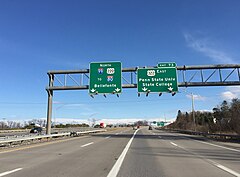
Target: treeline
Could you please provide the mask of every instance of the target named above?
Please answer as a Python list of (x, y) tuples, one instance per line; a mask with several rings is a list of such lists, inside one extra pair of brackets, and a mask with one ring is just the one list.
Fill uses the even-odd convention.
[(58, 128), (66, 128), (79, 127), (89, 127), (89, 125), (84, 123), (80, 124), (58, 124), (53, 127)]
[(18, 121), (6, 120), (8, 121), (0, 121), (0, 129), (21, 129), (32, 128), (34, 127), (33, 124), (37, 124), (41, 126), (41, 127), (45, 127), (46, 125), (46, 120), (42, 119), (32, 119), (32, 120), (20, 122)]
[(137, 126), (147, 126), (149, 124), (148, 121), (144, 120), (143, 121), (141, 120), (134, 122), (134, 124), (132, 125)]
[(0, 121), (0, 129), (15, 129), (22, 128), (22, 126), (20, 122), (12, 121)]
[(176, 121), (168, 126), (168, 128), (180, 129), (185, 130), (194, 130), (203, 132), (216, 133), (235, 133), (240, 134), (240, 100), (238, 99), (232, 99), (231, 102), (224, 101), (219, 105), (214, 108), (213, 108), (212, 112), (205, 112), (195, 111), (193, 116), (193, 112), (183, 112), (179, 109), (177, 116)]
[[(47, 123), (48, 122), (44, 119), (32, 119), (32, 120), (21, 122), (8, 120), (9, 121), (0, 121), (0, 129), (29, 129), (33, 128), (36, 124), (42, 127), (46, 127)], [(61, 128), (78, 127), (89, 127), (89, 125), (84, 123), (80, 124), (58, 124), (53, 126), (56, 128)]]

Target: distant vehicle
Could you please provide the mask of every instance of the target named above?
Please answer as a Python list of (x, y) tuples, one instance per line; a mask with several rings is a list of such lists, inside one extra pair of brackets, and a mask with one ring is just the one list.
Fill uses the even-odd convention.
[(101, 125), (97, 124), (93, 127), (96, 128), (100, 128), (100, 126)]
[(35, 127), (41, 127), (40, 124), (38, 124), (33, 122), (29, 125), (31, 125)]
[(149, 126), (149, 130), (152, 130), (152, 126)]
[(140, 126), (138, 124), (137, 126), (133, 126), (133, 130), (136, 130), (140, 128)]
[(106, 126), (106, 124), (104, 123), (100, 123), (100, 128), (105, 128)]
[(31, 133), (41, 133), (42, 131), (42, 127), (35, 127), (31, 129), (30, 132)]

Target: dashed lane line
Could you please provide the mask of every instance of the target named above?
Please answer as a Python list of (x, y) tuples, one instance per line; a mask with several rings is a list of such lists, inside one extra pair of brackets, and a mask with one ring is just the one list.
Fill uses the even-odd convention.
[(94, 144), (94, 142), (90, 142), (90, 143), (85, 144), (80, 147), (85, 147), (90, 145), (93, 144)]
[(210, 143), (197, 140), (193, 140), (200, 143), (209, 145), (221, 148), (233, 151), (238, 152), (240, 152), (240, 150), (235, 149), (226, 147), (223, 146)]
[(0, 177), (5, 176), (12, 173), (22, 170), (22, 168), (18, 168), (10, 171), (5, 171), (7, 172), (0, 173)]
[[(223, 146), (211, 143), (198, 140), (194, 139), (189, 136), (189, 137), (186, 135), (184, 135), (185, 140), (186, 139), (189, 139), (200, 143), (205, 144), (212, 146), (214, 146), (220, 148), (229, 150), (237, 152), (240, 152), (240, 150), (236, 149), (230, 148)], [(173, 135), (172, 133), (171, 135)]]
[(233, 170), (218, 163), (212, 160), (208, 159), (207, 159), (203, 156), (197, 154), (193, 152), (192, 152), (185, 148), (176, 144), (177, 143), (170, 142), (171, 144), (184, 150), (185, 151), (186, 151), (200, 158), (205, 160), (209, 163), (222, 170), (228, 173), (229, 173), (234, 176), (239, 177), (240, 177), (240, 174), (237, 172)]
[(30, 146), (21, 147), (8, 150), (10, 149), (5, 150), (1, 151), (0, 150), (0, 154), (11, 152), (18, 151), (22, 150), (29, 149), (37, 147), (45, 146), (58, 143), (70, 141), (78, 139), (86, 138), (88, 136), (83, 136), (85, 137), (80, 137), (72, 138), (68, 139), (58, 140), (47, 142), (43, 142), (39, 144), (29, 145)]

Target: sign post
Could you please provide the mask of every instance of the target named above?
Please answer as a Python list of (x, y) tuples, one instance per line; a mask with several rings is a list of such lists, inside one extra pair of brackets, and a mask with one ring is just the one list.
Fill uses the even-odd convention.
[(157, 68), (139, 68), (137, 74), (137, 78), (138, 92), (141, 93), (149, 93), (153, 92), (157, 93), (168, 92), (172, 93), (173, 92), (177, 92), (178, 90), (177, 74), (176, 69), (176, 64), (174, 63), (159, 63)]
[(90, 74), (89, 89), (89, 93), (90, 95), (99, 94), (118, 94), (122, 92), (122, 66), (121, 62), (106, 62), (98, 63), (92, 62), (94, 63), (90, 63)]

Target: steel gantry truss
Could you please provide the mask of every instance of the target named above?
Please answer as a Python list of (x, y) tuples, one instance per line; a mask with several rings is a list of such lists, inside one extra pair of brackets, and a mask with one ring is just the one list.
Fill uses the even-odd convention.
[[(240, 65), (236, 64), (228, 64), (224, 65), (210, 65), (188, 66), (177, 66), (178, 83), (178, 87), (182, 87), (215, 86), (229, 86), (240, 85)], [(89, 88), (88, 81), (89, 83), (89, 69), (83, 69), (81, 70), (70, 70), (50, 71), (48, 72), (49, 80), (49, 84), (46, 89), (48, 93), (48, 100), (47, 123), (47, 134), (50, 134), (51, 130), (52, 105), (53, 91), (62, 90), (85, 90)], [(135, 67), (133, 68), (122, 68), (122, 88), (137, 88), (137, 68), (158, 68), (156, 67)]]

